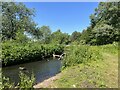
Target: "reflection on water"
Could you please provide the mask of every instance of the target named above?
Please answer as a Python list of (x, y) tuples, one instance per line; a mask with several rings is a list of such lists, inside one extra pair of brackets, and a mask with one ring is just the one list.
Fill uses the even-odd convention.
[(4, 76), (5, 74), (5, 76), (10, 78), (10, 81), (15, 82), (15, 84), (19, 82), (19, 76), (18, 76), (20, 69), (19, 71), (19, 67), (24, 67), (28, 70), (23, 71), (29, 75), (30, 75), (31, 72), (33, 72), (35, 76), (36, 80), (36, 83), (40, 82), (50, 77), (55, 75), (56, 74), (60, 72), (61, 65), (61, 61), (56, 59), (51, 58), (49, 59), (48, 59), (40, 61), (34, 62), (23, 64), (13, 66), (5, 67), (2, 69), (3, 73)]

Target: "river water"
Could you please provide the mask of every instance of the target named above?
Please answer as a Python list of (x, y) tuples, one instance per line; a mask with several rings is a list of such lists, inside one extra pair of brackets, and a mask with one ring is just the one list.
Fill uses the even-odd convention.
[(6, 67), (2, 68), (3, 74), (5, 76), (10, 78), (10, 81), (14, 82), (16, 85), (19, 81), (19, 72), (22, 70), (19, 70), (19, 67), (24, 67), (27, 69), (25, 70), (23, 71), (28, 75), (32, 74), (30, 73), (32, 72), (35, 76), (36, 82), (35, 80), (36, 84), (43, 81), (44, 80), (51, 77), (52, 76), (53, 76), (60, 72), (60, 69), (62, 65), (61, 64), (61, 60), (56, 59), (58, 58), (52, 59), (54, 58), (50, 58), (48, 59), (47, 59), (39, 61), (28, 63), (18, 65)]

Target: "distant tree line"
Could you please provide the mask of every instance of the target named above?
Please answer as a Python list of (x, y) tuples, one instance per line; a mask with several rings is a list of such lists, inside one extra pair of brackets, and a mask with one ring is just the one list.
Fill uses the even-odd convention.
[(100, 2), (94, 13), (90, 15), (91, 25), (81, 32), (74, 31), (70, 36), (68, 33), (62, 33), (60, 29), (54, 32), (52, 32), (49, 26), (45, 26), (39, 27), (37, 25), (33, 20), (32, 17), (36, 16), (35, 15), (35, 11), (36, 10), (27, 8), (23, 3), (5, 2), (3, 2), (2, 5), (2, 33), (1, 31), (2, 36), (0, 36), (3, 42), (7, 40), (15, 40), (16, 42), (25, 43), (23, 42), (34, 41), (38, 41), (42, 44), (51, 44), (49, 43), (63, 44), (68, 45), (66, 44), (75, 43), (73, 42), (80, 44), (99, 45), (107, 44), (111, 43), (120, 41), (119, 40), (120, 22), (120, 16), (119, 18), (120, 12), (120, 8), (117, 6), (120, 6), (120, 2)]
[(91, 21), (91, 25), (85, 30), (83, 30), (81, 38), (82, 42), (86, 43), (84, 44), (96, 45), (100, 45), (107, 44), (115, 42), (118, 42), (120, 37), (119, 30), (120, 32), (120, 19), (119, 14), (120, 16), (120, 10), (119, 5), (120, 7), (120, 2), (100, 2), (98, 6), (95, 10), (95, 12), (93, 15), (92, 13), (90, 17)]

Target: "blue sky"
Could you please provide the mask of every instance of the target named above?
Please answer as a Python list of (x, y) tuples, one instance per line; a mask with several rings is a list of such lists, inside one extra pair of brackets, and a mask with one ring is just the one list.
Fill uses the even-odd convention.
[(34, 20), (40, 27), (44, 25), (50, 26), (50, 27), (52, 31), (53, 32), (59, 29), (63, 32), (71, 34), (72, 32), (77, 31), (81, 32), (84, 29), (88, 26), (90, 25), (90, 21), (89, 17), (93, 12), (94, 14), (94, 9), (98, 6), (98, 2), (73, 2), (75, 3), (71, 2), (25, 2), (24, 4), (29, 8), (35, 8), (35, 17), (33, 18)]

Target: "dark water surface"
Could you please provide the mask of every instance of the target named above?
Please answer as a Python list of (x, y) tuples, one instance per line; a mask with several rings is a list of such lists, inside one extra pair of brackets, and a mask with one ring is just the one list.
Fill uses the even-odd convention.
[(40, 82), (46, 79), (51, 77), (60, 72), (60, 69), (62, 65), (61, 66), (61, 61), (57, 59), (50, 58), (45, 60), (39, 61), (28, 63), (18, 65), (6, 67), (2, 68), (3, 74), (5, 76), (10, 78), (10, 81), (15, 82), (16, 85), (19, 81), (19, 74), (18, 76), (20, 69), (19, 71), (19, 67), (26, 67), (24, 68), (28, 69), (23, 71), (29, 75), (30, 75), (32, 71), (33, 73), (34, 74), (36, 79), (36, 83)]

